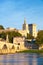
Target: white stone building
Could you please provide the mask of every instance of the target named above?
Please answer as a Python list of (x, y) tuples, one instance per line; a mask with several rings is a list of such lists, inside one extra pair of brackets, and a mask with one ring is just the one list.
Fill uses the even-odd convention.
[(29, 33), (36, 38), (37, 36), (36, 24), (28, 24)]
[(18, 30), (18, 32), (22, 34), (22, 36), (25, 36), (26, 38), (27, 34), (28, 33), (35, 37), (36, 39), (37, 35), (36, 24), (28, 24), (27, 25), (26, 20), (24, 20), (24, 23), (22, 27), (22, 30)]
[(26, 50), (27, 48), (25, 46), (25, 38), (23, 37), (14, 37), (13, 42), (14, 45), (16, 50), (23, 51), (21, 50)]

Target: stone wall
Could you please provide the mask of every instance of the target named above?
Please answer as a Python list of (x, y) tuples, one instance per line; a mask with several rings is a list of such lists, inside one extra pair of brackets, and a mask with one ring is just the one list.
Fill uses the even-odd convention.
[(16, 49), (17, 50), (21, 50), (19, 51), (24, 50), (26, 49), (25, 44), (25, 38), (23, 37), (16, 37), (13, 39), (13, 43)]
[(16, 52), (15, 49), (0, 49), (0, 54), (12, 54)]

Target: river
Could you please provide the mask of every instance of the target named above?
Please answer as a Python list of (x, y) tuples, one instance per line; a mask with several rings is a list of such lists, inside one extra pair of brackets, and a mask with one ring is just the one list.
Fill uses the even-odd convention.
[(31, 53), (17, 53), (13, 54), (3, 55), (0, 55), (0, 65), (43, 65), (43, 54), (39, 54)]

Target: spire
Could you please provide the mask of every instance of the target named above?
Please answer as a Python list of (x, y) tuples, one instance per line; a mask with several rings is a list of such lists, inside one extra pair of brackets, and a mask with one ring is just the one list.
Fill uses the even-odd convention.
[(24, 18), (24, 24), (26, 24), (26, 18)]
[(8, 33), (6, 37), (6, 42), (8, 43), (9, 42)]

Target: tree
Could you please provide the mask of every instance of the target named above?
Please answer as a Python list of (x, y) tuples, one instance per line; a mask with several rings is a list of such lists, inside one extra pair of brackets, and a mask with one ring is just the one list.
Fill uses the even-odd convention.
[(19, 32), (11, 31), (9, 32), (3, 33), (5, 32), (0, 33), (0, 38), (5, 39), (6, 41), (6, 37), (8, 34), (9, 42), (13, 43), (11, 42), (13, 42), (13, 38), (17, 36), (20, 37), (18, 36), (22, 36)]
[(5, 28), (1, 25), (0, 24), (0, 29), (4, 29)]
[(18, 36), (22, 36), (19, 32), (11, 31), (9, 32), (7, 32), (6, 35), (8, 34), (9, 40), (9, 42), (13, 43), (13, 38), (17, 36), (20, 37)]
[(34, 37), (30, 34), (27, 33), (27, 39), (34, 39)]
[(6, 38), (6, 33), (2, 32), (1, 34), (0, 32), (0, 38), (1, 38), (5, 40)]
[(41, 30), (40, 32), (39, 30), (36, 40), (36, 44), (40, 45), (43, 44), (43, 30)]

